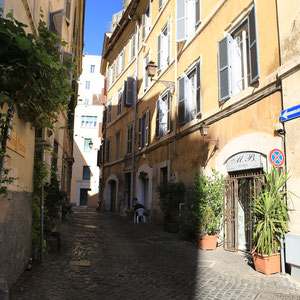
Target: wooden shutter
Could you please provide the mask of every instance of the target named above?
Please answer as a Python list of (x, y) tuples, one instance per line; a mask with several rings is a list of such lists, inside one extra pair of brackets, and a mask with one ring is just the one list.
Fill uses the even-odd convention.
[(256, 7), (254, 6), (251, 10), (248, 15), (248, 35), (249, 53), (250, 73), (250, 82), (251, 84), (258, 80), (259, 76), (259, 66), (258, 45), (257, 32), (256, 11)]
[(145, 123), (145, 146), (148, 146), (149, 145), (150, 137), (150, 111), (148, 111), (150, 110), (146, 111), (145, 120), (146, 118)]
[(195, 0), (195, 22), (196, 26), (200, 23), (201, 19), (201, 13), (200, 15), (201, 9), (201, 4), (200, 0)]
[(176, 42), (180, 42), (186, 40), (186, 0), (176, 0), (177, 8), (176, 15), (177, 29)]
[(185, 94), (185, 77), (183, 77), (179, 79), (178, 84), (179, 91), (178, 96), (178, 119), (179, 125), (181, 125), (185, 124), (186, 111), (185, 106), (186, 99)]
[(219, 41), (218, 44), (218, 66), (219, 88), (219, 101), (223, 101), (228, 99), (229, 98), (230, 98), (230, 73), (229, 54), (229, 44), (230, 36), (226, 36), (226, 37)]
[(196, 78), (197, 82), (196, 95), (196, 113), (197, 115), (201, 113), (201, 80), (201, 65), (199, 61), (196, 66)]
[(162, 5), (162, 0), (159, 0), (159, 11), (161, 9)]
[(124, 104), (128, 107), (133, 105), (134, 101), (134, 95), (135, 79), (133, 77), (129, 77), (127, 78), (126, 91), (126, 95)]
[(167, 31), (167, 41), (168, 45), (167, 47), (168, 55), (167, 59), (168, 63), (170, 62), (171, 42), (170, 37), (171, 39), (170, 26), (170, 20), (168, 20)]
[(63, 14), (63, 10), (60, 10), (50, 13), (50, 25), (49, 27), (50, 31), (51, 31), (60, 37), (61, 37), (62, 33)]
[(161, 66), (161, 49), (162, 45), (161, 44), (162, 38), (161, 33), (158, 37), (158, 41), (157, 54), (157, 67), (158, 65), (157, 69), (160, 70)]
[(168, 92), (167, 105), (167, 130), (168, 134), (172, 129), (170, 128), (172, 127), (171, 124), (172, 126), (171, 121), (172, 123), (171, 118), (171, 98), (172, 100), (170, 92)]
[(159, 111), (160, 99), (156, 101), (156, 128), (155, 130), (156, 138), (159, 138), (160, 136), (160, 131), (159, 129), (160, 125), (159, 127), (160, 123), (159, 121), (160, 119), (160, 115)]
[(127, 106), (126, 103), (127, 89), (127, 82), (125, 79), (123, 87), (123, 105), (126, 106)]
[(142, 135), (141, 137), (142, 133), (142, 118), (139, 118), (139, 120), (138, 125), (139, 123), (138, 130), (138, 144), (140, 150), (142, 147)]
[(66, 5), (65, 12), (66, 20), (69, 24), (70, 23), (71, 11), (71, 0), (66, 0)]
[(123, 71), (125, 66), (125, 49), (123, 49), (122, 56), (122, 66), (121, 71)]
[(145, 21), (146, 17), (145, 16), (145, 12), (142, 16), (142, 40), (146, 39), (145, 38), (146, 31), (145, 30)]

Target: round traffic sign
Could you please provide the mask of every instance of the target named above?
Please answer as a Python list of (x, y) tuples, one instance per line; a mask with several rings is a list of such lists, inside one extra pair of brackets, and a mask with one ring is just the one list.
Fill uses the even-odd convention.
[(284, 163), (285, 158), (283, 152), (281, 150), (277, 149), (273, 149), (270, 153), (269, 155), (269, 159), (272, 164), (276, 167), (279, 167), (283, 165)]

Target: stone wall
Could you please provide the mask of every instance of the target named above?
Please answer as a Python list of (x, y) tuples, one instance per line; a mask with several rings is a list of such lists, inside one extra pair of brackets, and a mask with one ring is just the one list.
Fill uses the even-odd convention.
[(32, 239), (31, 238), (32, 210), (32, 194), (25, 192), (10, 192), (7, 198), (0, 197), (0, 274), (0, 278), (4, 278), (8, 282), (9, 287), (16, 282), (20, 275), (24, 271), (31, 256)]

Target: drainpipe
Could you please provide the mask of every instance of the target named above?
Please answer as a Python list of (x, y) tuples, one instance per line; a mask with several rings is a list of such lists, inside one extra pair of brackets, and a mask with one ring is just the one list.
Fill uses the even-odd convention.
[[(138, 77), (139, 57), (139, 49), (137, 49), (136, 60), (136, 94), (134, 104), (134, 116), (133, 131), (133, 135), (132, 144), (133, 142), (132, 151), (132, 164), (131, 181), (131, 185), (130, 202), (130, 206), (132, 206), (133, 202), (135, 187), (135, 141), (136, 123), (137, 111), (138, 91)], [(136, 45), (139, 45), (139, 20), (137, 20), (136, 23)]]
[[(176, 40), (177, 34), (177, 15), (175, 15), (175, 81), (174, 79), (175, 85), (174, 95), (175, 105), (174, 126), (174, 153), (176, 157), (177, 155), (176, 141), (177, 129), (177, 93), (178, 85), (177, 81), (178, 73), (178, 44)], [(175, 1), (175, 12), (177, 12), (177, 1)]]

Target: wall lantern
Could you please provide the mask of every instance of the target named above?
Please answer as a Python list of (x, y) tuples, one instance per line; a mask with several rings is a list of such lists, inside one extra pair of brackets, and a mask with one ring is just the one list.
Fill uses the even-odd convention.
[(203, 123), (201, 124), (199, 129), (200, 129), (201, 136), (203, 137), (204, 142), (212, 143), (213, 144), (218, 148), (219, 144), (219, 140), (217, 139), (208, 139), (206, 136), (208, 135), (208, 131), (209, 127), (207, 124)]
[(93, 143), (91, 139), (89, 143), (90, 144), (88, 144), (90, 149), (94, 148), (93, 147)]
[(172, 81), (161, 80), (153, 79), (153, 78), (155, 75), (157, 70), (157, 66), (153, 61), (149, 61), (145, 69), (146, 69), (147, 74), (151, 81), (161, 82), (162, 83), (167, 87), (174, 90), (175, 88), (175, 83)]

